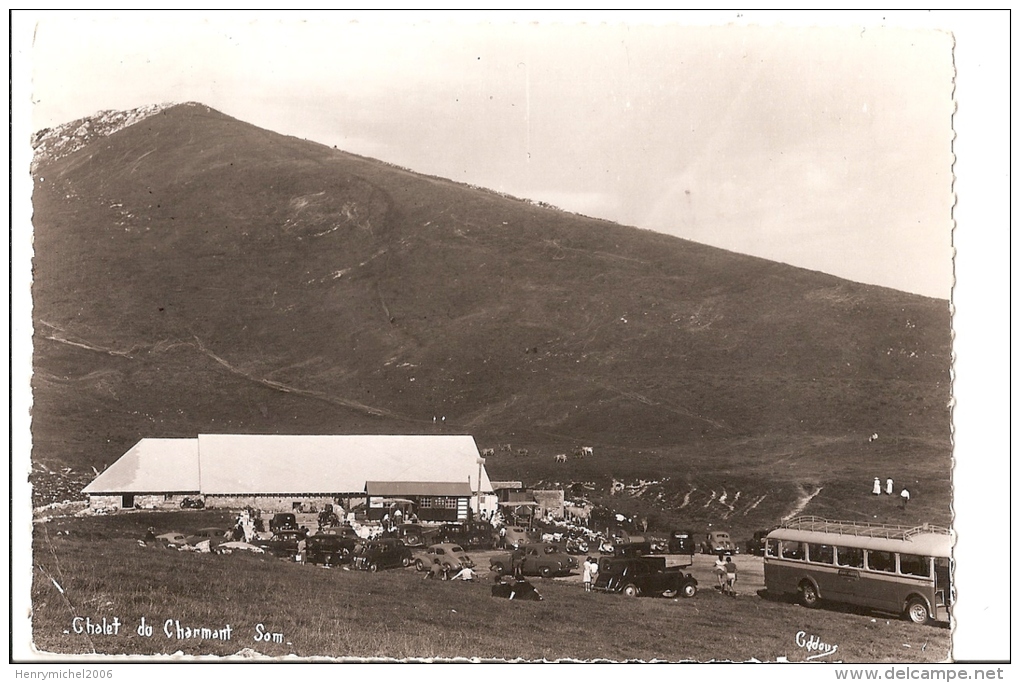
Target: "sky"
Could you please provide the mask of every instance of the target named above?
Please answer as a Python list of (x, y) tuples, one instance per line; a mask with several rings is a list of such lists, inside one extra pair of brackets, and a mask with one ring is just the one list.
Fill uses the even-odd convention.
[(579, 23), (432, 20), (400, 24), (371, 16), (358, 22), (337, 14), (223, 13), (43, 13), (33, 28), (32, 123), (36, 130), (106, 109), (123, 109), (157, 102), (198, 101), (250, 123), (432, 174), (546, 202), (573, 211), (869, 283), (948, 300), (951, 286), (953, 62), (951, 34), (946, 30), (884, 27), (710, 26), (673, 22)]
[[(1011, 386), (1005, 379), (1011, 351), (1010, 146), (1010, 23), (1008, 13), (933, 12), (640, 14), (669, 26), (642, 27), (630, 13), (556, 14), (558, 20), (590, 19), (589, 29), (551, 28), (546, 14), (537, 25), (479, 27), (478, 21), (532, 20), (531, 15), (421, 15), (417, 26), (396, 26), (372, 13), (357, 16), (359, 24), (336, 21), (338, 15), (33, 13), (12, 14), (12, 171), (29, 166), (28, 132), (106, 109), (128, 108), (154, 102), (196, 100), (252, 123), (427, 172), (547, 201), (577, 211), (879, 285), (945, 298), (953, 275), (954, 510), (957, 547), (955, 657), (979, 660), (1009, 658), (1011, 601), (986, 577), (987, 548), (1000, 549), (1011, 520)], [(28, 382), (31, 376), (31, 181), (13, 171), (11, 250), (11, 472), (26, 471), (31, 449)], [(955, 159), (954, 266), (948, 267), (949, 197), (946, 154), (951, 119)], [(13, 563), (12, 615), (25, 608), (32, 563)], [(12, 548), (29, 548), (30, 505), (12, 505)], [(945, 35), (934, 28), (952, 29), (958, 78), (954, 92)], [(28, 483), (12, 479), (12, 499), (29, 501)], [(681, 24), (734, 24), (726, 29), (685, 29)], [(801, 27), (828, 23), (854, 29), (805, 31)], [(924, 31), (880, 30), (881, 26), (922, 25)]]

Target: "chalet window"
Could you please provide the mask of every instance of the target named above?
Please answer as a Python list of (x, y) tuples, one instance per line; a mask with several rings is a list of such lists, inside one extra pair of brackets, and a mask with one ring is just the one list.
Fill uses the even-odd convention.
[(438, 496), (424, 496), (419, 498), (418, 503), (418, 508), (447, 509), (457, 509), (458, 502), (456, 497)]

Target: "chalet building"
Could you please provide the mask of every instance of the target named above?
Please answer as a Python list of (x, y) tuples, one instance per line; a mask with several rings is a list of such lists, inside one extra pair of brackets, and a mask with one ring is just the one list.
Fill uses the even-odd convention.
[(414, 512), (424, 521), (466, 520), (470, 511), (492, 512), (497, 502), (473, 437), (460, 435), (234, 435), (200, 435), (194, 439), (143, 438), (84, 489), (92, 509), (109, 509), (179, 507), (184, 498), (201, 498), (207, 507), (239, 509), (248, 506), (265, 511), (321, 508), (328, 503), (349, 507), (365, 501), (369, 517), (376, 520), (397, 507)]

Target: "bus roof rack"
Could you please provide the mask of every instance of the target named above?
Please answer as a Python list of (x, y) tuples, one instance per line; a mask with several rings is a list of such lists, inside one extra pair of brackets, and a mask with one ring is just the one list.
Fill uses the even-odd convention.
[(829, 520), (814, 516), (801, 516), (783, 522), (779, 528), (813, 531), (878, 538), (909, 540), (913, 536), (920, 534), (930, 534), (951, 535), (951, 529), (944, 527), (926, 524), (919, 526), (904, 526), (870, 522), (842, 521)]

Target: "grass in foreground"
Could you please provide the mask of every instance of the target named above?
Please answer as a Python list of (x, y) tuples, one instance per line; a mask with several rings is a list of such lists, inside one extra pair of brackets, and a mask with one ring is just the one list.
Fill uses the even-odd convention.
[[(818, 661), (875, 662), (939, 662), (949, 657), (949, 629), (917, 626), (895, 619), (833, 610), (810, 611), (787, 602), (762, 599), (750, 590), (734, 600), (717, 594), (702, 581), (702, 589), (693, 600), (638, 599), (584, 592), (576, 582), (535, 580), (546, 600), (533, 604), (492, 599), (488, 584), (426, 582), (413, 570), (392, 570), (374, 574), (306, 566), (272, 558), (234, 554), (225, 557), (139, 547), (134, 540), (142, 516), (56, 520), (36, 526), (35, 567), (33, 588), (33, 637), (38, 650), (57, 653), (231, 655), (248, 648), (269, 656), (380, 658), (471, 658), (505, 660), (775, 661), (778, 657), (801, 662), (814, 653), (796, 645), (798, 632), (838, 646), (836, 654)], [(162, 629), (166, 620), (179, 620), (183, 626), (217, 629), (231, 626), (231, 640), (167, 638)], [(77, 616), (110, 623), (115, 616), (121, 624), (118, 635), (75, 634), (72, 619)], [(154, 635), (143, 638), (135, 631), (143, 616)], [(261, 632), (281, 634), (280, 642), (255, 638)]]

